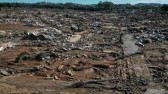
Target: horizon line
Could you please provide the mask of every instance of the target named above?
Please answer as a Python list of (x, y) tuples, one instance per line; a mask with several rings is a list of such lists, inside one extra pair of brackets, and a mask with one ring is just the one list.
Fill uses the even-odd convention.
[(1, 2), (0, 0), (0, 3), (23, 3), (30, 4), (43, 3), (51, 3), (56, 4), (63, 3), (61, 4), (72, 3), (76, 4), (87, 5), (98, 4), (100, 2), (110, 2), (114, 4), (129, 4), (133, 5), (140, 4), (168, 4), (166, 3), (151, 3), (153, 2), (149, 3), (151, 2), (145, 3), (143, 3), (143, 2), (131, 4), (132, 3), (116, 3), (109, 1), (100, 1), (96, 3), (91, 3), (85, 4), (81, 3), (69, 2), (48, 2), (44, 1), (38, 2)]

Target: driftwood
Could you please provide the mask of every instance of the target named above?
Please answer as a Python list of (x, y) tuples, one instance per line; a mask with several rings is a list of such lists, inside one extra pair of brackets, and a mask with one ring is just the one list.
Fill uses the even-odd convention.
[(112, 90), (114, 89), (120, 91), (124, 91), (131, 92), (134, 87), (142, 86), (146, 86), (147, 84), (147, 83), (146, 79), (139, 78), (124, 80), (125, 79), (121, 79), (117, 78), (119, 79), (102, 80), (95, 80), (83, 81), (73, 82), (64, 88), (84, 88), (97, 89)]

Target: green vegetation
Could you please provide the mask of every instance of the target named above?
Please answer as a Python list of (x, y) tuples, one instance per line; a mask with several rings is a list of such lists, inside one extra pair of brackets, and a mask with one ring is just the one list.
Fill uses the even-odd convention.
[(168, 12), (168, 5), (163, 5), (161, 8), (162, 11), (167, 12)]
[(104, 2), (101, 1), (97, 4), (93, 4), (87, 5), (72, 3), (49, 3), (45, 2), (33, 3), (0, 3), (0, 7), (4, 7), (13, 8), (21, 7), (36, 8), (43, 8), (60, 9), (72, 9), (76, 10), (91, 11), (113, 11), (122, 10), (126, 10), (130, 11), (128, 10), (138, 9), (138, 10), (146, 12), (147, 11), (151, 9), (157, 11), (168, 11), (168, 5), (154, 4), (138, 4), (134, 5), (128, 4), (114, 4), (111, 2), (106, 1)]

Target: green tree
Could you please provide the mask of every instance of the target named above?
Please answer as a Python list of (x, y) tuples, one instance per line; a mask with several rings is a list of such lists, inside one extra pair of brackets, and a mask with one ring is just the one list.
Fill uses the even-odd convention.
[(98, 9), (101, 10), (112, 10), (114, 6), (115, 5), (111, 2), (106, 1), (104, 2), (100, 1), (97, 5)]
[(161, 11), (166, 12), (168, 12), (168, 5), (165, 5), (161, 6)]

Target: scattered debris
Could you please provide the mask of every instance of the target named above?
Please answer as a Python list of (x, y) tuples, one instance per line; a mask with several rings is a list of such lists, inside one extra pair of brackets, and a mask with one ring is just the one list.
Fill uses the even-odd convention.
[(71, 70), (68, 70), (67, 73), (68, 75), (73, 76), (73, 74)]
[(8, 71), (2, 70), (0, 72), (1, 75), (8, 76), (11, 74), (7, 72)]
[[(143, 13), (138, 10), (124, 10), (126, 9), (108, 12), (101, 11), (97, 12), (88, 11), (72, 10), (62, 9), (64, 10), (54, 9), (41, 9), (37, 8), (31, 9), (25, 9), (21, 11), (12, 7), (11, 9), (1, 8), (0, 11), (0, 77), (9, 77), (8, 81), (15, 81), (13, 82), (8, 82), (12, 84), (21, 83), (26, 83), (32, 88), (36, 86), (41, 90), (40, 86), (46, 83), (48, 88), (52, 88), (56, 83), (58, 87), (62, 87), (61, 84), (72, 83), (68, 85), (65, 85), (65, 92), (70, 90), (74, 91), (78, 88), (80, 92), (87, 91), (84, 93), (91, 93), (104, 92), (102, 94), (118, 92), (125, 94), (134, 94), (141, 93), (147, 94), (154, 93), (161, 94), (167, 92), (168, 74), (167, 72), (168, 68), (168, 27), (167, 23), (168, 19), (167, 14), (162, 14), (150, 12), (151, 13)], [(163, 89), (151, 89), (150, 83), (157, 83), (156, 88), (162, 87)], [(62, 89), (56, 88), (54, 87), (58, 92), (62, 92)], [(35, 82), (39, 82), (41, 85), (35, 85)], [(50, 84), (55, 84), (52, 87)], [(42, 93), (49, 93), (47, 92), (39, 92)], [(15, 76), (12, 78), (9, 76)], [(33, 82), (30, 85), (29, 82)], [(18, 86), (24, 86), (23, 84)]]
[(0, 52), (5, 50), (9, 48), (14, 48), (16, 44), (11, 42), (7, 42), (9, 43), (5, 43), (1, 44), (0, 48)]

